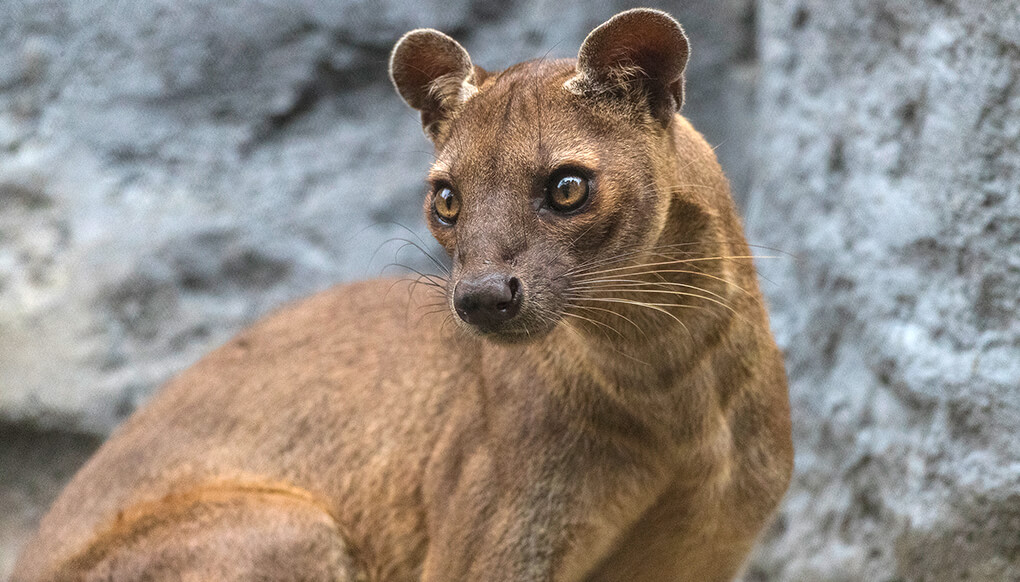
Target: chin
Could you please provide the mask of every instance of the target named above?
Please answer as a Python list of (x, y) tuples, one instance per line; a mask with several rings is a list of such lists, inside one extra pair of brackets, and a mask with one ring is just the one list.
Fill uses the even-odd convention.
[(528, 324), (521, 324), (507, 325), (492, 329), (483, 329), (476, 326), (465, 324), (474, 334), (494, 343), (506, 345), (520, 345), (539, 341), (546, 336), (554, 329), (555, 325), (547, 322), (532, 322)]

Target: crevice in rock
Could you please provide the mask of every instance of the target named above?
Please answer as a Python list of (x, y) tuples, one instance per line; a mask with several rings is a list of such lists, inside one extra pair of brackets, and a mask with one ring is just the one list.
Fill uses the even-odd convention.
[(300, 121), (311, 114), (327, 100), (336, 99), (371, 85), (386, 83), (386, 64), (388, 60), (388, 51), (374, 45), (355, 42), (339, 34), (334, 40), (334, 50), (353, 51), (354, 54), (345, 58), (346, 63), (338, 64), (327, 55), (323, 55), (316, 63), (306, 81), (296, 89), (293, 99), (286, 108), (270, 115), (255, 129), (251, 138), (240, 147), (242, 155), (250, 154), (254, 149), (275, 141), (284, 135)]
[(759, 24), (757, 2), (750, 1), (743, 3), (739, 21), (739, 44), (737, 49), (734, 54), (737, 63), (745, 65), (750, 64), (756, 64), (758, 60), (758, 44), (757, 46)]
[(0, 579), (9, 571), (20, 548), (34, 531), (39, 521), (66, 483), (101, 444), (101, 439), (96, 436), (43, 428), (31, 422), (17, 423), (0, 421)]
[(801, 30), (805, 28), (810, 18), (810, 12), (803, 6), (799, 6), (795, 12), (793, 18), (792, 25), (795, 30)]

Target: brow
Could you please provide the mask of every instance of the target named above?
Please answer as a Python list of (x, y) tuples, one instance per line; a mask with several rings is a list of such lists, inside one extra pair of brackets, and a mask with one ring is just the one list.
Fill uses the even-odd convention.
[(549, 164), (553, 167), (559, 167), (569, 165), (576, 165), (591, 169), (597, 169), (599, 161), (599, 156), (594, 150), (577, 148), (578, 149), (567, 149), (554, 152), (549, 160)]

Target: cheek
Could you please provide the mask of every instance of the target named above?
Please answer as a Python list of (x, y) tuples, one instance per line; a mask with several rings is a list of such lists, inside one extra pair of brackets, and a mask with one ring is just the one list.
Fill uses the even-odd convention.
[(660, 208), (661, 198), (649, 176), (624, 184), (617, 184), (619, 188), (600, 200), (593, 221), (574, 244), (576, 251), (584, 260), (593, 261), (609, 259), (619, 256), (623, 252), (635, 250), (647, 245), (661, 228), (660, 218), (665, 212)]
[(427, 201), (424, 210), (424, 218), (427, 226), (433, 237), (444, 249), (451, 257), (454, 250), (456, 238), (455, 237), (455, 227), (438, 224), (433, 216), (430, 204)]
[(619, 207), (602, 208), (597, 215), (593, 214), (586, 223), (578, 226), (578, 231), (572, 239), (571, 252), (578, 262), (592, 260), (618, 246), (616, 240), (624, 229), (627, 216)]
[(436, 240), (444, 249), (448, 255), (452, 257), (455, 249), (455, 229), (451, 227), (439, 226), (430, 221), (428, 225), (430, 232)]
[(511, 271), (526, 281), (526, 285), (534, 290), (541, 290), (545, 293), (556, 290), (559, 284), (576, 265), (576, 260), (573, 252), (557, 238), (551, 237), (542, 237), (533, 235), (528, 245), (511, 263)]

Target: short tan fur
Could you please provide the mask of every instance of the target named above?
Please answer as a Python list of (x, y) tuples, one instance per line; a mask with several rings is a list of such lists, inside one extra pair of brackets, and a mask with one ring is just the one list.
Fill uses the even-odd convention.
[(429, 227), (453, 260), (448, 275), (412, 281), (379, 280), (341, 286), (281, 310), (247, 330), (169, 383), (115, 433), (66, 488), (19, 559), (13, 581), (241, 580), (348, 581), (731, 581), (785, 491), (793, 464), (785, 373), (762, 303), (752, 259), (724, 177), (711, 148), (680, 114), (689, 44), (679, 24), (664, 12), (640, 9), (621, 13), (591, 33), (576, 60), (535, 60), (492, 73), (477, 67), (459, 44), (435, 30), (414, 30), (397, 42), (390, 73), (401, 96), (418, 111), (436, 152), (424, 208)]

